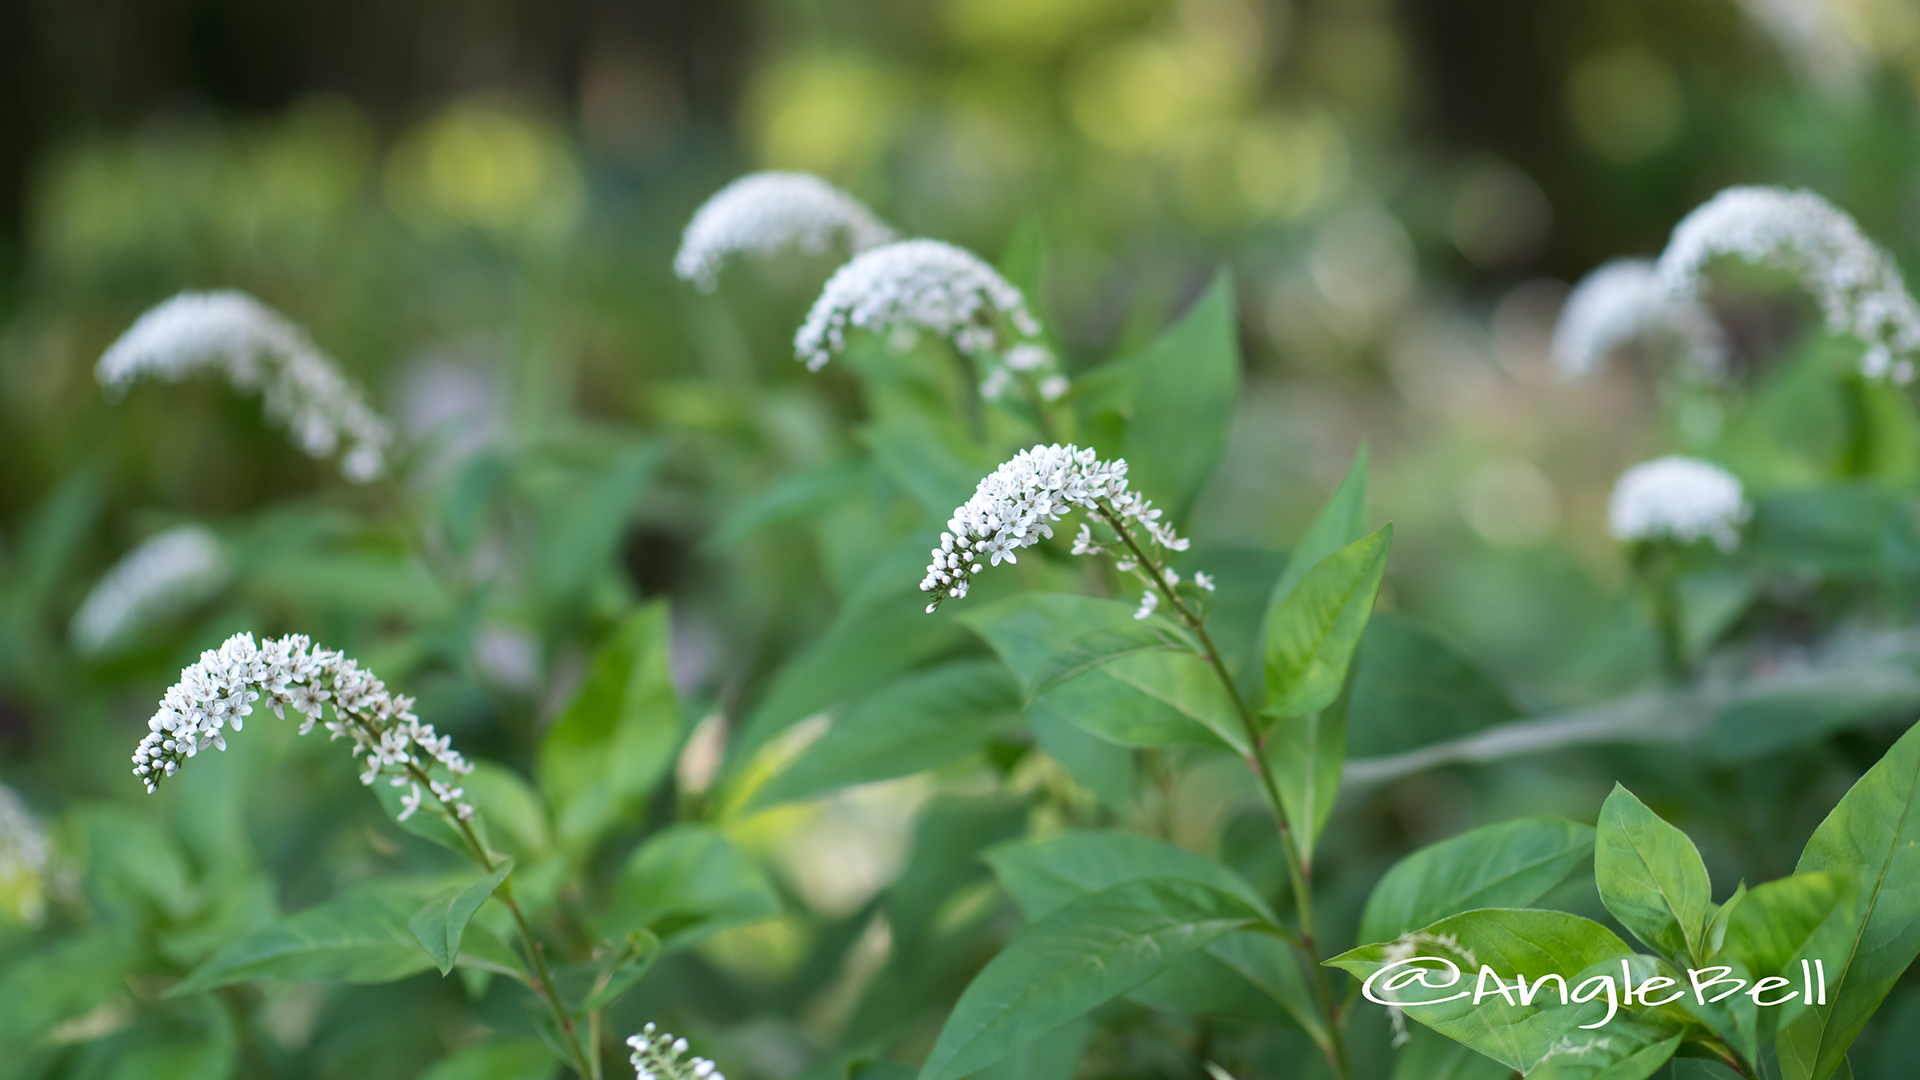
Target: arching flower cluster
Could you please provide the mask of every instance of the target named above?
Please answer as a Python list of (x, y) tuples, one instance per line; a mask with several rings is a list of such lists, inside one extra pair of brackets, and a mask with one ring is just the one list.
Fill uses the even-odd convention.
[(1037, 341), (1041, 328), (1027, 308), (1022, 292), (976, 255), (937, 240), (912, 239), (866, 251), (839, 269), (829, 280), (795, 337), (796, 354), (813, 371), (825, 365), (834, 353), (844, 350), (849, 330), (927, 331), (949, 339), (959, 351), (983, 366), (982, 394), (990, 399), (999, 399), (1021, 374), (1034, 379), (1042, 398), (1054, 401), (1069, 388), (1051, 351)]
[(1788, 273), (1818, 301), (1828, 333), (1856, 335), (1866, 345), (1860, 368), (1866, 377), (1906, 383), (1915, 377), (1914, 355), (1920, 351), (1920, 310), (1892, 257), (1870, 240), (1851, 217), (1813, 192), (1763, 187), (1734, 187), (1723, 191), (1687, 215), (1674, 230), (1666, 249), (1653, 266), (1640, 259), (1607, 263), (1584, 279), (1571, 295), (1553, 335), (1552, 358), (1562, 373), (1576, 378), (1597, 369), (1610, 352), (1630, 342), (1679, 342), (1696, 373), (1713, 378), (1724, 369), (1727, 349), (1723, 333), (1702, 302), (1708, 268), (1720, 258), (1734, 258)]
[(70, 637), (77, 651), (97, 654), (142, 627), (200, 603), (222, 589), (229, 576), (228, 561), (220, 541), (208, 530), (194, 524), (168, 530), (145, 541), (122, 559), (94, 586), (76, 613), (70, 627)]
[(1862, 233), (1854, 219), (1813, 192), (1761, 187), (1735, 187), (1723, 191), (1681, 220), (1659, 262), (1660, 277), (1674, 296), (1693, 297), (1701, 290), (1704, 270), (1716, 257), (1729, 256), (1788, 272), (1818, 301), (1828, 332), (1858, 336), (1868, 346), (1860, 365), (1865, 376), (1905, 383), (1914, 378), (1913, 354), (1920, 349), (1920, 311), (1893, 259)]
[(715, 288), (725, 260), (735, 253), (769, 254), (785, 248), (795, 248), (810, 254), (821, 254), (840, 241), (855, 253), (892, 241), (896, 234), (861, 202), (837, 187), (811, 174), (770, 170), (740, 177), (713, 195), (696, 211), (686, 228), (673, 264), (676, 275), (708, 293)]
[(340, 468), (354, 482), (369, 482), (384, 473), (386, 451), (393, 440), (390, 424), (373, 411), (358, 389), (300, 328), (243, 292), (182, 293), (145, 312), (102, 356), (96, 368), (97, 380), (114, 396), (143, 376), (175, 382), (206, 371), (218, 372), (241, 391), (262, 393), (268, 415), (289, 428), (294, 442), (311, 457), (326, 458), (345, 448)]
[(1579, 379), (1595, 372), (1615, 350), (1642, 343), (1658, 349), (1677, 348), (1693, 374), (1715, 380), (1725, 371), (1726, 341), (1718, 324), (1693, 296), (1675, 296), (1666, 287), (1650, 259), (1620, 259), (1606, 263), (1583, 279), (1570, 295), (1552, 336), (1550, 355), (1555, 368), (1564, 378)]
[(726, 1080), (713, 1061), (698, 1056), (684, 1057), (689, 1047), (687, 1040), (657, 1029), (654, 1023), (648, 1022), (640, 1033), (625, 1040), (632, 1051), (630, 1062), (636, 1070), (636, 1080)]
[[(423, 806), (418, 782), (436, 763), (455, 776), (470, 774), (472, 766), (450, 746), (450, 736), (439, 735), (412, 712), (413, 699), (390, 694), (382, 681), (338, 651), (315, 647), (305, 635), (293, 635), (256, 644), (251, 633), (231, 636), (218, 650), (207, 650), (166, 693), (133, 757), (134, 771), (152, 793), (162, 778), (176, 775), (182, 762), (210, 748), (226, 750), (225, 729), (240, 730), (259, 702), (283, 718), (288, 707), (304, 718), (298, 732), (304, 735), (321, 722), (334, 739), (349, 738), (354, 756), (364, 759), (360, 782), (370, 785), (383, 776), (395, 787), (412, 786), (411, 793), (402, 797), (404, 820)], [(474, 808), (461, 800), (464, 790), (434, 778), (428, 782), (433, 799), (464, 821), (471, 818)], [(334, 719), (322, 718), (327, 705), (331, 705)]]
[[(972, 579), (988, 565), (1017, 562), (1016, 552), (1053, 536), (1051, 525), (1075, 508), (1096, 512), (1124, 526), (1138, 527), (1153, 545), (1165, 551), (1182, 551), (1188, 547), (1149, 500), (1128, 489), (1126, 460), (1100, 461), (1094, 449), (1055, 444), (1026, 449), (979, 482), (973, 497), (955, 510), (919, 588), (933, 597), (926, 610), (932, 612), (946, 599), (966, 596)], [(1090, 526), (1083, 525), (1072, 550), (1076, 554), (1103, 554), (1106, 548), (1095, 541)], [(1117, 560), (1123, 572), (1139, 569), (1130, 553)]]
[(1739, 545), (1739, 528), (1752, 514), (1740, 482), (1729, 473), (1709, 463), (1677, 455), (1660, 458), (1633, 467), (1620, 476), (1610, 498), (1608, 510), (1610, 532), (1616, 539), (1629, 542), (1670, 538), (1683, 544), (1707, 538), (1723, 551), (1731, 551)]

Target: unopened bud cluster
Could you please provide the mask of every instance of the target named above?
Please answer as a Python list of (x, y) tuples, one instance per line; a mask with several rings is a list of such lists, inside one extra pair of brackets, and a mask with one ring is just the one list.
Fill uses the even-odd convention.
[(726, 1080), (711, 1060), (696, 1056), (683, 1058), (689, 1047), (687, 1040), (657, 1029), (655, 1024), (650, 1022), (643, 1027), (642, 1033), (628, 1038), (627, 1043), (632, 1050), (630, 1061), (636, 1071), (636, 1080)]
[[(209, 748), (226, 750), (225, 729), (238, 732), (259, 702), (283, 719), (288, 706), (304, 718), (298, 732), (303, 735), (322, 722), (334, 739), (349, 738), (354, 756), (365, 759), (360, 782), (370, 785), (383, 776), (395, 787), (414, 785), (411, 794), (403, 797), (403, 819), (420, 809), (422, 796), (416, 781), (436, 763), (457, 776), (472, 772), (472, 766), (450, 746), (450, 736), (439, 735), (412, 712), (413, 698), (390, 694), (382, 681), (340, 652), (313, 646), (307, 635), (292, 635), (256, 644), (251, 633), (231, 636), (218, 650), (207, 650), (166, 693), (132, 759), (135, 772), (153, 793), (162, 778), (176, 775), (182, 762)], [(448, 812), (469, 820), (474, 808), (460, 800), (464, 790), (436, 780), (428, 782), (433, 795)], [(335, 719), (324, 721), (323, 712), (331, 704)]]
[[(1025, 449), (980, 482), (973, 496), (953, 513), (919, 588), (933, 595), (926, 611), (933, 612), (944, 599), (965, 597), (973, 577), (989, 565), (1017, 562), (1016, 552), (1053, 536), (1051, 525), (1076, 508), (1098, 513), (1111, 521), (1140, 528), (1153, 545), (1168, 551), (1186, 550), (1189, 541), (1178, 536), (1150, 501), (1127, 488), (1125, 459), (1102, 462), (1092, 448), (1055, 444)], [(1090, 528), (1084, 525), (1074, 544), (1073, 554), (1102, 554), (1105, 549), (1094, 538)], [(1130, 553), (1120, 558), (1121, 570), (1138, 569)]]

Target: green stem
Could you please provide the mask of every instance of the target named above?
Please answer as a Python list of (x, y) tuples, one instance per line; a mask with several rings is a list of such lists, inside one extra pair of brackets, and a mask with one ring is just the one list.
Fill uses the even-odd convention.
[(1249, 743), (1246, 761), (1258, 777), (1280, 835), (1300, 925), (1298, 947), (1306, 958), (1314, 993), (1327, 1017), (1327, 1041), (1322, 1047), (1337, 1078), (1344, 1080), (1351, 1075), (1342, 1032), (1341, 1010), (1318, 954), (1314, 933), (1310, 863), (1304, 859), (1295, 838), (1254, 716), (1206, 629), (1203, 618), (1184, 603), (1167, 580), (1163, 569), (1134, 539), (1119, 516), (1102, 503), (1096, 509), (1140, 564), (1149, 582), (1195, 636), (1201, 652), (1231, 700)]
[[(589, 1059), (576, 1034), (576, 1026), (560, 998), (540, 944), (523, 912), (513, 897), (510, 874), (502, 882), (496, 894), (513, 916), (522, 947), (533, 969), (532, 987), (545, 1004), (553, 1021), (564, 1037), (573, 1060), (568, 1064), (585, 1080), (599, 1080), (597, 1042)], [(490, 853), (480, 841), (469, 822), (443, 809), (441, 813), (456, 828), (474, 861), (486, 872), (491, 873), (498, 867)], [(428, 784), (431, 778), (417, 765), (409, 761), (405, 767), (416, 783)]]

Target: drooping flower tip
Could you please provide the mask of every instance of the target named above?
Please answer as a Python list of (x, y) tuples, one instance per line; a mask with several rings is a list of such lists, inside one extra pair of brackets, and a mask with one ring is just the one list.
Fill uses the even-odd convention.
[(1555, 368), (1564, 379), (1580, 379), (1600, 369), (1614, 351), (1635, 344), (1664, 347), (1678, 346), (1694, 374), (1708, 379), (1717, 378), (1725, 368), (1726, 346), (1719, 325), (1693, 296), (1676, 296), (1668, 288), (1650, 260), (1622, 259), (1608, 262), (1586, 276), (1570, 294), (1554, 330), (1549, 353)]
[(847, 333), (856, 329), (876, 331), (925, 330), (949, 339), (961, 353), (977, 359), (1001, 358), (993, 365), (1029, 373), (1045, 371), (1054, 362), (1051, 352), (1032, 340), (1040, 335), (1040, 326), (1027, 309), (1022, 292), (976, 255), (947, 243), (929, 239), (909, 239), (865, 251), (834, 272), (795, 337), (796, 356), (811, 370), (817, 370), (845, 348)]
[(222, 589), (229, 576), (228, 561), (220, 541), (208, 530), (195, 524), (174, 528), (148, 539), (119, 561), (91, 590), (72, 620), (68, 634), (77, 652), (97, 654), (138, 629), (200, 603)]
[(145, 312), (100, 358), (95, 376), (110, 395), (117, 396), (141, 376), (176, 381), (210, 370), (222, 375), (238, 390), (263, 394), (267, 415), (289, 428), (294, 442), (311, 457), (326, 458), (343, 449), (341, 471), (355, 483), (369, 482), (384, 472), (386, 451), (393, 441), (391, 425), (372, 410), (360, 392), (300, 328), (244, 292), (183, 292)]
[(748, 174), (733, 181), (709, 198), (690, 219), (674, 261), (675, 274), (705, 292), (714, 289), (725, 260), (736, 253), (768, 254), (788, 247), (818, 255), (840, 241), (855, 253), (892, 241), (896, 234), (857, 199), (818, 177), (802, 172), (767, 171)]
[[(990, 565), (1018, 562), (1016, 552), (1053, 536), (1051, 526), (1074, 508), (1097, 511), (1142, 529), (1152, 542), (1168, 550), (1184, 550), (1189, 544), (1161, 520), (1162, 512), (1127, 487), (1125, 459), (1102, 462), (1094, 449), (1053, 443), (1025, 449), (979, 482), (973, 497), (956, 509), (939, 541), (920, 588), (932, 595), (929, 613), (946, 599), (966, 597), (972, 577)], [(1074, 554), (1098, 553), (1103, 549), (1094, 543), (1090, 528), (1084, 525), (1074, 544)]]
[[(161, 779), (176, 775), (182, 763), (208, 748), (226, 750), (225, 730), (239, 732), (259, 701), (282, 717), (289, 706), (302, 717), (300, 735), (322, 722), (333, 739), (350, 738), (353, 756), (365, 758), (360, 782), (370, 785), (384, 776), (393, 787), (412, 786), (411, 794), (401, 795), (403, 820), (423, 807), (417, 780), (435, 765), (456, 776), (470, 774), (472, 767), (431, 724), (422, 724), (412, 711), (413, 699), (389, 693), (383, 682), (340, 652), (314, 646), (305, 635), (290, 635), (256, 644), (252, 634), (236, 634), (183, 671), (180, 681), (167, 691), (132, 759), (135, 773), (153, 793)], [(463, 820), (470, 820), (474, 810), (462, 800), (463, 789), (432, 779), (428, 787), (441, 808)], [(322, 721), (326, 706), (332, 706), (334, 719)]]
[(1706, 266), (1719, 257), (1733, 257), (1789, 273), (1817, 302), (1829, 333), (1855, 335), (1867, 345), (1860, 366), (1867, 377), (1905, 383), (1915, 376), (1913, 357), (1920, 348), (1920, 307), (1906, 288), (1900, 269), (1889, 255), (1865, 235), (1851, 217), (1812, 191), (1749, 186), (1726, 189), (1688, 215), (1676, 227), (1657, 268), (1666, 287), (1678, 296), (1693, 296), (1701, 289)]
[(1740, 527), (1752, 514), (1740, 482), (1729, 473), (1709, 463), (1676, 455), (1649, 461), (1627, 470), (1617, 481), (1608, 505), (1609, 529), (1615, 539), (1627, 542), (1664, 539), (1687, 543), (1707, 538), (1725, 552), (1738, 547)]

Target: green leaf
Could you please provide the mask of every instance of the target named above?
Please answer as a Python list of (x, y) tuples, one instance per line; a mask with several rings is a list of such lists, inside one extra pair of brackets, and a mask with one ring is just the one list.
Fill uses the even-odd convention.
[(1000, 662), (986, 658), (950, 662), (909, 676), (861, 701), (753, 796), (753, 806), (761, 807), (808, 797), (841, 787), (908, 775), (948, 763), (976, 751), (991, 740), (1021, 726), (1019, 689)]
[(1144, 835), (1120, 831), (1075, 831), (1036, 841), (1016, 841), (998, 845), (983, 853), (986, 861), (1028, 921), (1037, 922), (1087, 895), (1129, 882), (1152, 878), (1178, 879), (1194, 882), (1236, 897), (1271, 922), (1275, 918), (1260, 894), (1237, 874), (1215, 860)]
[[(1156, 649), (1119, 656), (1052, 687), (1035, 700), (1082, 728), (1122, 746), (1162, 746), (1195, 743), (1245, 748), (1245, 739), (1229, 696), (1205, 661), (1190, 653)], [(1057, 654), (1102, 631), (1126, 632), (1137, 624), (1130, 606), (1118, 602), (1064, 594), (1026, 593), (962, 614), (961, 620), (988, 642), (1017, 680), (1029, 686)]]
[(573, 601), (584, 594), (596, 575), (610, 570), (617, 545), (653, 474), (666, 455), (665, 443), (649, 443), (631, 447), (613, 457), (600, 473), (561, 500), (541, 517), (542, 539), (536, 576), (542, 596), (561, 602)]
[(1345, 710), (1338, 701), (1328, 707), (1297, 716), (1285, 716), (1272, 723), (1261, 751), (1265, 754), (1304, 864), (1311, 867), (1317, 842), (1334, 809), (1342, 777), (1345, 754)]
[(1364, 442), (1358, 450), (1347, 474), (1302, 538), (1292, 549), (1268, 597), (1267, 621), (1273, 616), (1310, 571), (1336, 552), (1366, 536), (1366, 494), (1369, 452)]
[(480, 880), (464, 887), (452, 889), (430, 901), (409, 920), (408, 928), (444, 976), (452, 971), (468, 921), (501, 884), (513, 868), (513, 859), (503, 859), (495, 870)]
[(1409, 1025), (1406, 1045), (1395, 1057), (1391, 1080), (1509, 1080), (1514, 1071), (1503, 1064), (1476, 1052), (1425, 1027)]
[(1403, 616), (1381, 611), (1370, 620), (1353, 661), (1350, 694), (1345, 708), (1347, 753), (1356, 759), (1397, 754), (1463, 736), (1485, 727), (1519, 718), (1522, 713), (1495, 679), (1440, 638)]
[[(1260, 894), (1240, 876), (1214, 860), (1140, 834), (1116, 831), (1079, 831), (1042, 840), (1009, 842), (988, 850), (984, 857), (1029, 922), (1036, 922), (1089, 895), (1128, 882), (1155, 878), (1187, 880), (1241, 899), (1271, 924), (1275, 918)], [(1256, 1019), (1272, 1019), (1248, 998), (1262, 996), (1267, 1010), (1277, 1005), (1317, 1039), (1323, 1038), (1323, 1027), (1291, 947), (1268, 934), (1236, 931), (1214, 940), (1204, 956), (1192, 955), (1141, 989), (1143, 994), (1159, 993), (1167, 1006), (1205, 1012), (1194, 996), (1197, 986), (1209, 987), (1216, 1010)]]
[(1595, 876), (1600, 898), (1610, 913), (1647, 945), (1675, 959), (1705, 959), (1705, 934), (1711, 905), (1711, 880), (1695, 846), (1685, 834), (1656, 815), (1618, 783), (1602, 807), (1596, 835)]
[(551, 1080), (556, 1070), (555, 1058), (541, 1040), (533, 1038), (489, 1041), (466, 1047), (441, 1060), (421, 1076), (418, 1080)]
[(575, 852), (591, 847), (609, 826), (638, 812), (642, 803), (668, 769), (680, 737), (681, 715), (669, 674), (669, 612), (664, 601), (638, 608), (594, 655), (583, 687), (546, 733), (539, 747), (537, 772), (542, 789), (555, 806), (560, 842)]
[(1134, 754), (1127, 747), (1092, 734), (1048, 705), (1036, 702), (1026, 710), (1029, 726), (1039, 747), (1064, 768), (1074, 781), (1086, 788), (1107, 808), (1123, 815), (1130, 813), (1134, 797)]
[(1477, 908), (1527, 906), (1554, 887), (1593, 852), (1595, 829), (1562, 818), (1541, 816), (1485, 826), (1420, 849), (1396, 863), (1375, 887), (1362, 914), (1359, 937), (1366, 942), (1385, 942), (1454, 914)]
[(1340, 693), (1356, 646), (1372, 612), (1392, 538), (1391, 524), (1327, 557), (1306, 574), (1267, 620), (1265, 647), (1267, 702), (1263, 714), (1276, 717), (1297, 716), (1328, 707)]
[[(1795, 988), (1803, 983), (1800, 962), (1844, 955), (1850, 946), (1858, 910), (1855, 884), (1850, 877), (1828, 871), (1796, 875), (1761, 885), (1742, 895), (1737, 905), (1730, 900), (1723, 948), (1713, 963), (1739, 965), (1734, 974), (1751, 980), (1766, 977), (1786, 977)], [(1809, 1004), (1799, 998), (1766, 1010), (1757, 1017), (1756, 1037), (1763, 1038), (1795, 1021)]]
[(920, 1073), (922, 1080), (950, 1080), (978, 1071), (1148, 980), (1178, 959), (1203, 948), (1227, 932), (1259, 921), (1257, 912), (1229, 894), (1188, 881), (1152, 879), (1127, 883), (1077, 900), (1028, 928), (982, 970), (961, 996)]
[(459, 783), (465, 789), (467, 801), (474, 805), (489, 829), (489, 839), (520, 860), (536, 859), (548, 852), (552, 843), (552, 830), (545, 800), (519, 773), (507, 766), (487, 760), (475, 760), (472, 772), (460, 778)]
[(1223, 456), (1239, 391), (1241, 361), (1232, 277), (1223, 270), (1188, 312), (1141, 353), (1124, 362), (1134, 373), (1134, 393), (1122, 445), (1133, 487), (1154, 500), (1176, 520), (1183, 520)]
[(1030, 703), (1042, 694), (1060, 684), (1089, 673), (1102, 665), (1143, 652), (1181, 649), (1188, 647), (1163, 619), (1152, 618), (1144, 620), (1132, 620), (1127, 624), (1101, 627), (1075, 637), (1047, 658), (1028, 681), (1024, 698)]
[[(429, 969), (433, 963), (407, 924), (419, 908), (425, 884), (419, 881), (374, 880), (352, 887), (335, 898), (286, 917), (227, 946), (169, 990), (169, 997), (191, 994), (234, 983), (252, 981), (335, 981), (353, 983), (386, 983)], [(455, 962), (467, 963), (464, 952)]]
[(577, 1007), (576, 1014), (585, 1014), (607, 1007), (626, 993), (647, 973), (663, 951), (662, 941), (650, 932), (641, 931), (629, 934), (629, 947), (610, 964), (601, 966), (603, 974)]
[(703, 825), (682, 822), (654, 834), (631, 855), (616, 880), (608, 908), (592, 923), (599, 935), (618, 940), (635, 930), (649, 930), (669, 948), (691, 945), (721, 928), (773, 918), (781, 912), (780, 900), (762, 873), (739, 854), (718, 831)]
[(1847, 1050), (1892, 987), (1920, 953), (1920, 893), (1911, 884), (1920, 880), (1920, 813), (1916, 813), (1916, 796), (1920, 791), (1920, 725), (1907, 733), (1857, 782), (1811, 836), (1796, 868), (1796, 875), (1828, 871), (1858, 879), (1854, 925), (1845, 950), (1827, 958), (1828, 1006), (1817, 1006), (1783, 1031), (1777, 1044), (1783, 1073), (1789, 1080), (1825, 1080), (1843, 1067)]
[[(1402, 989), (1396, 999), (1407, 1003), (1405, 1015), (1515, 1070), (1529, 1073), (1558, 1046), (1563, 1052), (1606, 1038), (1618, 1043), (1613, 1049), (1588, 1047), (1587, 1058), (1600, 1062), (1638, 1049), (1655, 1031), (1635, 1031), (1630, 1015), (1617, 1016), (1604, 1031), (1579, 1029), (1605, 1016), (1604, 999), (1562, 1006), (1554, 989), (1547, 987), (1527, 1006), (1492, 995), (1475, 1004), (1472, 995), (1448, 1002), (1440, 999), (1475, 987), (1475, 973), (1485, 964), (1509, 984), (1517, 975), (1532, 981), (1554, 973), (1576, 985), (1571, 976), (1596, 965), (1633, 955), (1630, 948), (1603, 925), (1563, 912), (1529, 909), (1482, 909), (1451, 916), (1394, 941), (1368, 944), (1326, 961), (1363, 981), (1390, 963), (1410, 958), (1405, 950), (1412, 945), (1414, 957), (1433, 957), (1453, 965), (1459, 973), (1458, 983), (1442, 988), (1446, 975), (1437, 971), (1432, 989), (1416, 985)], [(1376, 996), (1395, 999), (1376, 982)]]

